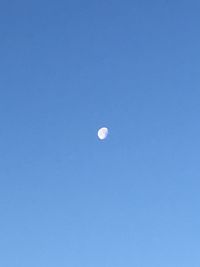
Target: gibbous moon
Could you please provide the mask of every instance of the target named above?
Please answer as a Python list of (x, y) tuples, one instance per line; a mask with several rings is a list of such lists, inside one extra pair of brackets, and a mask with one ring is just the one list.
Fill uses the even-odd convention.
[(101, 140), (107, 139), (106, 138), (108, 134), (108, 128), (104, 127), (103, 127), (99, 129), (98, 132), (98, 138)]

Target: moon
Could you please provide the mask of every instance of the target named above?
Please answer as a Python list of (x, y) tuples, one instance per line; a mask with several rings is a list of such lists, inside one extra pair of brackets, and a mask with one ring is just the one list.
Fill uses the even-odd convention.
[(98, 138), (101, 140), (107, 139), (106, 138), (108, 134), (108, 128), (104, 127), (103, 127), (99, 129), (98, 132)]

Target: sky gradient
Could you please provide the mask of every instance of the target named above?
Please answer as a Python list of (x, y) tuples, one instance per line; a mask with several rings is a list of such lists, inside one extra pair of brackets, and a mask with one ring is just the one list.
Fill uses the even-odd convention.
[[(27, 1), (1, 0), (0, 5), (0, 266), (5, 267), (144, 267), (200, 267), (200, 259), (200, 92), (200, 4), (199, 0), (149, 1), (145, 0), (127, 1), (88, 1), (50, 1), (44, 0)], [(100, 141), (97, 136), (97, 130), (103, 126), (109, 127), (109, 134), (106, 140)]]

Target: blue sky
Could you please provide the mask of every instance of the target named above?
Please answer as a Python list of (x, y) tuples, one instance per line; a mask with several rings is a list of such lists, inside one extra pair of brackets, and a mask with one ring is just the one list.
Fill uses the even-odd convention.
[[(8, 1), (2, 0), (0, 6), (0, 267), (52, 267), (56, 266), (85, 267), (200, 267), (200, 214), (199, 210), (200, 196), (200, 140), (200, 68), (199, 1), (155, 1), (110, 1), (59, 1)], [(97, 129), (102, 126), (109, 127), (109, 137), (103, 142), (97, 139)]]

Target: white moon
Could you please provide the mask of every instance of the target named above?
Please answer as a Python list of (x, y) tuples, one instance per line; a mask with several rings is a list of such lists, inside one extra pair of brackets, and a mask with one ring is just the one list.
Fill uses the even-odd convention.
[(107, 137), (108, 133), (108, 128), (104, 127), (103, 127), (99, 129), (98, 132), (98, 136), (100, 140), (103, 140)]

